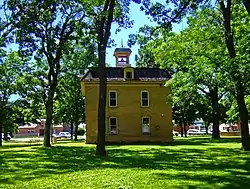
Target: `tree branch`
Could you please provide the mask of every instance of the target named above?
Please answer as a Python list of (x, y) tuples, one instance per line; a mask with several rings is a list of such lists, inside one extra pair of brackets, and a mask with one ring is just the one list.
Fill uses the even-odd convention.
[(151, 38), (155, 31), (161, 28), (169, 28), (173, 21), (175, 21), (181, 14), (188, 6), (190, 4), (191, 0), (188, 0), (181, 9), (177, 12), (175, 16), (170, 19), (170, 22), (169, 20), (165, 26), (165, 24), (163, 25), (158, 26), (154, 28), (151, 32), (150, 37)]

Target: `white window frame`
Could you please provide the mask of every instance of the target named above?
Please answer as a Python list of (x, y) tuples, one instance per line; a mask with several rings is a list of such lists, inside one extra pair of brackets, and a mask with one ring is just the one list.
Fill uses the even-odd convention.
[[(142, 125), (141, 129), (142, 135), (148, 136), (149, 134), (150, 136), (151, 130), (151, 126), (150, 128), (151, 124), (151, 120), (149, 116), (143, 116), (141, 119), (141, 127)], [(149, 122), (149, 133), (144, 133), (143, 131), (144, 123), (143, 125), (143, 120), (144, 118), (148, 118)]]
[[(142, 90), (141, 93), (141, 107), (149, 107), (149, 91), (145, 90)], [(146, 100), (142, 98), (144, 97), (142, 97), (143, 92), (147, 92), (147, 100), (148, 104), (147, 105), (143, 105), (143, 100)]]
[[(114, 90), (110, 90), (109, 93), (109, 107), (117, 107), (117, 91)], [(114, 92), (116, 97), (115, 99), (116, 103), (115, 106), (114, 106), (110, 104), (111, 100), (110, 95), (111, 92)], [(113, 98), (113, 100), (114, 100), (114, 99)]]
[[(112, 135), (117, 135), (118, 133), (118, 121), (117, 117), (109, 117), (109, 134)], [(111, 125), (111, 119), (116, 119), (116, 125)], [(116, 132), (111, 132), (111, 126), (116, 126)]]

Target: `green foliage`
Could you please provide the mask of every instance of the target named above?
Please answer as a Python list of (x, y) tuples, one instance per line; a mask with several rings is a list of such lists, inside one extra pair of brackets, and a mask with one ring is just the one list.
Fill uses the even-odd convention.
[(13, 30), (14, 31), (15, 30), (15, 26), (20, 20), (20, 15), (22, 12), (22, 10), (18, 11), (20, 12), (12, 13), (8, 8), (8, 0), (2, 0), (0, 3), (0, 11), (1, 15), (0, 22), (0, 63), (2, 62), (4, 57), (8, 54), (6, 54), (6, 49), (7, 45), (14, 42)]
[(82, 128), (78, 128), (77, 134), (80, 135), (84, 135), (86, 131)]
[(189, 81), (188, 73), (180, 72), (178, 72), (173, 76), (172, 81), (172, 95), (173, 119), (174, 119), (176, 123), (191, 123), (197, 119), (198, 118), (198, 108), (200, 105), (200, 101), (201, 95), (197, 93), (197, 85), (193, 85), (195, 84)]
[[(63, 57), (73, 52), (75, 48), (73, 44), (77, 44), (80, 39), (85, 35), (89, 34), (91, 30), (91, 24), (93, 24), (91, 17), (94, 12), (93, 6), (99, 2), (93, 1), (92, 2), (86, 1), (59, 0), (45, 1), (34, 0), (18, 1), (8, 0), (8, 5), (9, 11), (13, 14), (21, 13), (18, 24), (15, 27), (15, 36), (22, 56), (26, 56), (33, 57), (39, 65), (34, 67), (42, 67), (42, 73), (36, 70), (31, 74), (38, 74), (37, 78), (33, 79), (35, 83), (39, 83), (39, 85), (33, 85), (30, 87), (35, 87), (39, 94), (38, 98), (42, 99), (45, 105), (46, 111), (45, 137), (44, 144), (46, 146), (50, 146), (50, 129), (53, 117), (53, 105), (54, 97), (58, 83), (58, 77), (61, 71), (61, 62)], [(34, 97), (38, 95), (33, 95)]]
[(82, 97), (80, 82), (81, 77), (86, 71), (89, 66), (96, 66), (97, 62), (96, 50), (94, 49), (96, 48), (94, 43), (88, 43), (89, 39), (81, 38), (81, 45), (75, 44), (75, 52), (63, 57), (63, 62), (61, 68), (61, 73), (59, 77), (59, 81), (55, 99), (54, 120), (55, 123), (68, 123), (77, 125), (81, 122), (85, 122), (85, 102), (84, 97)]
[(155, 62), (155, 58), (152, 52), (152, 48), (154, 48), (148, 44), (144, 46), (139, 49), (139, 57), (137, 61), (136, 59), (136, 66), (139, 67), (155, 68), (159, 68), (159, 64), (158, 66)]
[(26, 68), (25, 60), (24, 60), (19, 57), (17, 52), (10, 52), (6, 58), (5, 58), (3, 63), (0, 63), (0, 76), (1, 74), (0, 83), (0, 135), (2, 131), (2, 128), (4, 128), (5, 132), (12, 131), (16, 131), (15, 126), (16, 128), (15, 121), (16, 117), (15, 116), (15, 105), (14, 103), (10, 101), (12, 96), (18, 94), (18, 92), (22, 90), (22, 86), (18, 86), (18, 80), (22, 77), (23, 73), (23, 72)]
[[(249, 28), (248, 23), (250, 23), (246, 17), (247, 13), (242, 6), (235, 5), (233, 10), (232, 23), (235, 34), (235, 43), (237, 51), (239, 55), (234, 61), (230, 61), (229, 55), (226, 50), (226, 46), (224, 40), (224, 28), (222, 20), (222, 16), (220, 12), (214, 9), (205, 8), (200, 11), (196, 12), (193, 16), (188, 18), (189, 25), (187, 29), (179, 33), (175, 33), (163, 34), (161, 38), (146, 44), (151, 47), (156, 63), (169, 70), (173, 73), (173, 79), (172, 83), (173, 87), (173, 101), (179, 101), (183, 103), (188, 98), (184, 95), (187, 90), (192, 91), (192, 87), (196, 88), (193, 95), (198, 93), (201, 98), (196, 98), (201, 100), (200, 101), (201, 106), (197, 104), (194, 108), (197, 110), (199, 116), (207, 120), (212, 121), (208, 117), (212, 115), (211, 110), (211, 103), (213, 103), (212, 95), (217, 87), (219, 88), (218, 93), (218, 103), (229, 92), (235, 95), (235, 84), (240, 81), (245, 86), (249, 86), (249, 76), (248, 72), (250, 71), (248, 61), (250, 60), (248, 51), (249, 47), (247, 37), (249, 34)], [(218, 119), (224, 122), (226, 117), (225, 113), (230, 107), (219, 103), (218, 108)], [(207, 100), (202, 100), (205, 96)], [(182, 79), (176, 79), (177, 76)], [(232, 121), (231, 117), (228, 121)], [(175, 91), (175, 86), (177, 87)], [(205, 106), (207, 110), (204, 109)]]
[(77, 75), (78, 74), (70, 73), (65, 73), (63, 77), (60, 79), (58, 87), (58, 91), (55, 100), (55, 111), (54, 122), (57, 123), (70, 123), (79, 124), (79, 122), (84, 122), (85, 120), (85, 111), (84, 100), (81, 93), (81, 89), (79, 79)]
[[(236, 100), (232, 98), (230, 99), (232, 100), (230, 104), (231, 105), (229, 110), (225, 113), (228, 115), (228, 120), (233, 123), (239, 123), (240, 118), (239, 116), (239, 112)], [(249, 95), (245, 97), (245, 100), (248, 112), (250, 112), (250, 97)]]
[(23, 77), (22, 77), (18, 80), (18, 84), (19, 86), (23, 86), (21, 91), (20, 89), (19, 93), (19, 97), (20, 96), (22, 100), (20, 106), (20, 111), (25, 123), (34, 122), (32, 123), (36, 122), (36, 119), (40, 119), (45, 117), (45, 107), (48, 94), (48, 84), (47, 73), (48, 67), (46, 63), (46, 60), (41, 61), (37, 60), (38, 61), (30, 62), (28, 66), (28, 71), (24, 73)]

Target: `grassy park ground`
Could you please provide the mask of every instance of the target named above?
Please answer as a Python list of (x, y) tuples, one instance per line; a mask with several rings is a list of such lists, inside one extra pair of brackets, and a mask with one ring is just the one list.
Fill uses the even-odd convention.
[(175, 137), (175, 145), (171, 146), (147, 145), (112, 145), (107, 147), (108, 157), (103, 159), (94, 155), (95, 149), (95, 145), (86, 145), (82, 142), (71, 142), (63, 141), (59, 142), (53, 147), (49, 149), (41, 147), (41, 144), (5, 143), (0, 152), (0, 188), (33, 189), (53, 188), (64, 189), (100, 189), (104, 188), (121, 189), (147, 189), (164, 188), (168, 189), (173, 188), (182, 189), (226, 189), (231, 188), (250, 189), (250, 152), (245, 152), (240, 150), (240, 142), (239, 138), (225, 138), (218, 141), (211, 140), (209, 137), (190, 137), (186, 139)]

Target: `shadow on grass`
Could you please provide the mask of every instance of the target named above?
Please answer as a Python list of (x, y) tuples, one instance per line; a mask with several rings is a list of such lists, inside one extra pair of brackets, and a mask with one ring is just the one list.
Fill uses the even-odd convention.
[[(177, 140), (177, 142), (185, 144), (183, 147), (167, 146), (125, 146), (121, 147), (117, 146), (107, 146), (109, 156), (105, 158), (101, 158), (94, 155), (95, 151), (94, 146), (85, 145), (83, 146), (69, 146), (61, 144), (52, 148), (46, 148), (33, 146), (33, 147), (28, 146), (26, 150), (16, 151), (9, 149), (4, 149), (3, 154), (0, 159), (2, 161), (0, 171), (0, 183), (13, 184), (17, 181), (27, 181), (36, 178), (49, 176), (53, 174), (61, 174), (71, 172), (98, 169), (112, 168), (117, 169), (125, 169), (138, 168), (147, 170), (174, 170), (179, 171), (178, 174), (169, 172), (154, 173), (151, 177), (156, 177), (157, 180), (164, 179), (172, 179), (176, 178), (185, 180), (205, 182), (209, 184), (217, 182), (225, 183), (222, 188), (249, 188), (250, 182), (244, 177), (250, 174), (250, 153), (241, 151), (235, 148), (229, 148), (226, 143), (237, 143), (239, 139), (221, 140), (220, 142), (225, 141), (225, 147), (212, 146), (214, 141), (210, 141), (206, 138), (193, 138)], [(226, 175), (210, 174), (217, 171), (223, 171), (227, 173)], [(184, 187), (188, 188), (198, 188), (191, 184)], [(200, 175), (191, 174), (197, 172), (204, 173)], [(190, 146), (186, 148), (187, 142)], [(210, 145), (203, 145), (208, 143)]]
[(239, 143), (241, 142), (241, 138), (239, 137), (232, 137), (216, 139), (212, 139), (211, 136), (189, 136), (185, 138), (183, 138), (179, 137), (174, 139), (174, 145), (208, 145), (212, 143)]
[(41, 143), (31, 143), (25, 142), (27, 143), (14, 143), (6, 144), (0, 148), (1, 149), (10, 149), (15, 148), (30, 147), (40, 146), (43, 144)]

